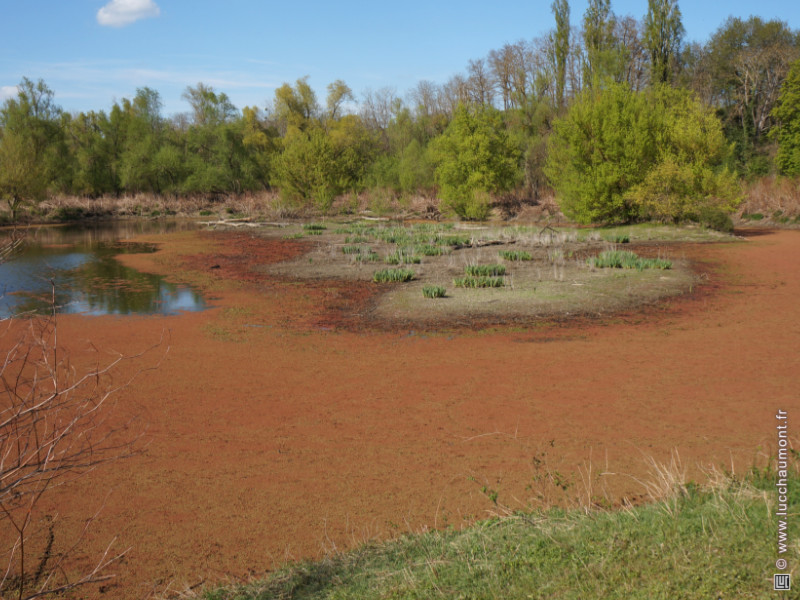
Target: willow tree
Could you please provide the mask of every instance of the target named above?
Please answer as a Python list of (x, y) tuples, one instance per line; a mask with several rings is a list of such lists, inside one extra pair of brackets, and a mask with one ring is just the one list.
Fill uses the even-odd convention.
[(569, 217), (579, 222), (622, 223), (645, 219), (667, 220), (702, 219), (711, 212), (723, 213), (733, 211), (740, 198), (738, 185), (734, 176), (723, 167), (729, 149), (720, 123), (710, 108), (704, 106), (687, 91), (660, 85), (643, 92), (634, 92), (627, 85), (611, 84), (606, 89), (585, 91), (571, 107), (566, 116), (555, 121), (545, 171), (556, 192), (562, 211)]

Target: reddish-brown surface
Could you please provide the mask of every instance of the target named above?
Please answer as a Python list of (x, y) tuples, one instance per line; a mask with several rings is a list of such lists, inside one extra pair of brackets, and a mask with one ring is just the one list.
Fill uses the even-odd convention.
[[(140, 267), (174, 273), (179, 268), (196, 270), (189, 278), (212, 289), (216, 309), (166, 318), (60, 317), (60, 334), (77, 352), (91, 341), (97, 348), (133, 353), (155, 342), (168, 330), (171, 347), (159, 369), (145, 373), (118, 396), (118, 416), (139, 415), (147, 424), (145, 453), (105, 467), (48, 498), (68, 532), (105, 504), (83, 551), (93, 556), (116, 534), (118, 548), (131, 547), (115, 583), (105, 588), (106, 598), (140, 598), (156, 591), (259, 574), (284, 562), (352, 546), (361, 541), (435, 526), (460, 525), (495, 508), (480, 487), (498, 490), (500, 502), (516, 507), (554, 495), (535, 476), (556, 470), (569, 478), (571, 497), (639, 495), (643, 489), (632, 477), (647, 477), (646, 456), (665, 461), (676, 448), (684, 464), (749, 466), (759, 450), (774, 446), (776, 409), (800, 415), (800, 231), (784, 231), (754, 236), (740, 244), (691, 246), (686, 251), (709, 275), (709, 285), (692, 297), (670, 301), (667, 308), (607, 320), (549, 324), (484, 333), (454, 330), (440, 335), (369, 329), (360, 317), (341, 317), (339, 309), (354, 302), (358, 313), (367, 311), (375, 286), (319, 281), (307, 284), (270, 280), (249, 270), (253, 264), (302, 251), (301, 245), (252, 240), (246, 235), (175, 234), (159, 254), (124, 258)], [(163, 347), (140, 365), (162, 356)]]

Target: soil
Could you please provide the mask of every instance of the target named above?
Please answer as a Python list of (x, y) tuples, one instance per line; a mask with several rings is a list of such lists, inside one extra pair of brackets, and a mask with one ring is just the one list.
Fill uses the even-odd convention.
[(299, 257), (310, 249), (306, 241), (255, 238), (246, 233), (179, 233), (141, 241), (161, 244), (155, 254), (122, 256), (124, 263), (200, 286), (214, 299), (210, 310), (165, 318), (59, 316), (58, 329), (78, 368), (98, 361), (112, 351), (131, 355), (166, 340), (117, 372), (117, 381), (158, 362), (117, 394), (114, 417), (121, 423), (135, 416), (145, 445), (141, 454), (105, 466), (43, 498), (43, 512), (59, 515), (59, 549), (82, 529), (86, 519), (103, 509), (68, 568), (74, 569), (99, 556), (114, 537), (117, 550), (131, 549), (111, 571), (118, 576), (100, 589), (82, 590), (78, 596), (141, 598), (258, 576), (291, 560), (317, 557), (362, 543), (435, 527), (460, 527), (503, 510), (559, 503), (610, 504), (647, 499), (641, 481), (655, 478), (647, 461), (666, 462), (677, 455), (690, 478), (712, 465), (741, 472), (775, 449), (775, 413), (780, 409), (800, 414), (800, 353), (800, 231), (759, 231), (740, 244), (686, 244), (681, 250), (703, 283), (687, 294), (639, 309), (598, 317), (444, 321), (421, 328), (400, 318), (382, 326), (374, 314), (381, 286), (336, 279), (291, 280), (253, 267)]

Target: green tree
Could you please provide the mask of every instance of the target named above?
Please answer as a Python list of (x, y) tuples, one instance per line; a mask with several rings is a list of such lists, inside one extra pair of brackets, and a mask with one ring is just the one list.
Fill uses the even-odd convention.
[(565, 92), (567, 65), (567, 60), (570, 50), (570, 8), (567, 0), (554, 0), (551, 6), (556, 22), (556, 29), (552, 40), (553, 45), (555, 76), (556, 104), (558, 108), (563, 108), (565, 104)]
[(779, 123), (778, 127), (773, 130), (778, 142), (778, 152), (775, 160), (781, 172), (787, 175), (796, 176), (800, 175), (800, 59), (793, 62), (786, 78), (783, 83), (776, 105), (772, 111), (772, 115)]
[(123, 99), (121, 107), (112, 110), (112, 116), (116, 121), (115, 125), (121, 127), (122, 145), (119, 161), (120, 186), (130, 193), (145, 192), (160, 193), (162, 188), (159, 171), (154, 161), (162, 145), (165, 132), (166, 123), (161, 115), (162, 102), (158, 92), (150, 88), (138, 88), (133, 100)]
[(607, 79), (615, 77), (620, 69), (621, 59), (615, 35), (616, 19), (611, 11), (610, 0), (590, 0), (583, 19), (583, 33), (585, 53), (584, 72), (584, 84), (590, 86), (597, 86)]
[(297, 80), (294, 88), (286, 83), (276, 89), (273, 104), (273, 111), (281, 133), (285, 135), (290, 126), (303, 129), (314, 119), (319, 115), (320, 109), (314, 92), (308, 83), (308, 75)]
[(327, 86), (328, 94), (326, 101), (327, 111), (327, 118), (331, 120), (335, 120), (341, 116), (341, 109), (344, 102), (353, 101), (354, 97), (351, 88), (345, 84), (343, 80), (337, 80)]
[(680, 52), (680, 45), (685, 31), (682, 22), (682, 17), (677, 0), (648, 0), (648, 11), (644, 23), (644, 41), (649, 52), (651, 64), (651, 85), (671, 82), (675, 71), (674, 64)]
[(336, 158), (336, 152), (330, 136), (319, 124), (311, 123), (302, 128), (290, 126), (283, 140), (283, 149), (276, 157), (274, 164), (274, 175), (282, 195), (294, 201), (313, 202), (321, 211), (327, 211), (331, 206), (335, 197), (342, 191), (340, 173)]
[(488, 215), (490, 194), (506, 191), (512, 188), (519, 180), (521, 151), (508, 134), (501, 113), (494, 108), (481, 106), (467, 107), (460, 105), (453, 119), (443, 134), (432, 142), (431, 150), (435, 165), (436, 180), (440, 189), (440, 194), (446, 205), (460, 217), (466, 219), (483, 219)]
[(6, 100), (0, 108), (0, 196), (5, 199), (12, 213), (12, 218), (16, 219), (19, 208), (25, 203), (42, 199), (54, 181), (65, 178), (66, 162), (66, 150), (61, 122), (61, 109), (55, 104), (53, 91), (41, 80), (35, 83), (24, 77), (18, 87), (18, 96)]
[(736, 157), (742, 171), (765, 171), (769, 169), (768, 149), (764, 147), (767, 133), (773, 124), (772, 113), (781, 85), (793, 61), (800, 56), (800, 36), (779, 20), (764, 21), (758, 17), (751, 17), (746, 20), (731, 17), (717, 30), (705, 46), (694, 70), (692, 81), (696, 88), (704, 89), (706, 101), (718, 107), (729, 139), (736, 142)]
[(739, 198), (737, 182), (722, 166), (729, 150), (717, 118), (687, 91), (661, 86), (642, 92), (634, 92), (626, 85), (614, 84), (605, 89), (585, 92), (572, 106), (565, 117), (555, 121), (545, 172), (557, 193), (560, 206), (568, 217), (583, 223), (597, 222), (616, 223), (645, 219), (675, 220), (700, 218), (706, 210), (730, 211), (737, 205)]

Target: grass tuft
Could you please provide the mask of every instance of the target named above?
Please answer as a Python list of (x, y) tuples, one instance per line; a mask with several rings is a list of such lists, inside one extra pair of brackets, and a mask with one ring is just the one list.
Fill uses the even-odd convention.
[(373, 275), (373, 281), (377, 283), (404, 282), (412, 280), (415, 275), (414, 271), (407, 269), (385, 269), (375, 272)]
[(506, 274), (506, 268), (504, 265), (496, 264), (490, 264), (486, 265), (469, 265), (465, 267), (465, 274), (469, 276), (481, 277), (498, 276), (502, 276)]
[(529, 252), (523, 251), (501, 250), (498, 255), (505, 260), (514, 261), (532, 261), (532, 256)]
[(456, 287), (467, 288), (495, 288), (504, 286), (504, 279), (501, 277), (477, 276), (465, 276), (467, 277), (457, 278), (453, 281)]
[(445, 297), (446, 293), (446, 289), (444, 287), (432, 285), (426, 285), (422, 287), (423, 296), (426, 298), (441, 298)]
[(602, 252), (598, 256), (587, 259), (587, 264), (596, 268), (612, 268), (635, 269), (639, 270), (648, 269), (671, 269), (672, 265), (671, 261), (665, 259), (647, 258), (643, 258), (630, 251), (620, 251), (615, 250)]

